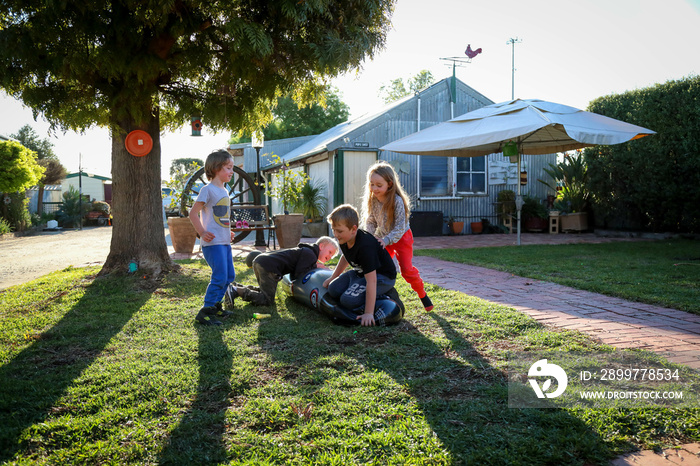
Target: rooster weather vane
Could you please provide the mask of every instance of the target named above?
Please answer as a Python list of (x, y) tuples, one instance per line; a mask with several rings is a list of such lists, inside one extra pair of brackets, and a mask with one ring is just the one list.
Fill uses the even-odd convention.
[(467, 48), (465, 51), (465, 55), (470, 59), (472, 59), (482, 52), (482, 48), (477, 48), (476, 50), (472, 50), (470, 44), (468, 44)]

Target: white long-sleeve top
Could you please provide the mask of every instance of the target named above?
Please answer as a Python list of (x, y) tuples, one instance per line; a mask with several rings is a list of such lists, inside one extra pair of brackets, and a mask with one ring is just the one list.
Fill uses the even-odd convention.
[(389, 245), (398, 242), (401, 238), (410, 228), (409, 221), (406, 217), (404, 202), (400, 196), (395, 195), (395, 204), (394, 221), (393, 225), (388, 225), (388, 216), (382, 212), (382, 203), (373, 197), (371, 203), (371, 208), (365, 223), (365, 230), (384, 241), (385, 245)]

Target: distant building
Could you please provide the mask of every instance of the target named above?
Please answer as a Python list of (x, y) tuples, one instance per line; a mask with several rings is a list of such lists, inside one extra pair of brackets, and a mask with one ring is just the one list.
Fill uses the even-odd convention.
[(67, 192), (71, 186), (77, 191), (79, 190), (82, 184), (82, 194), (89, 197), (91, 201), (96, 200), (106, 202), (111, 205), (112, 201), (112, 182), (111, 178), (106, 177), (83, 172), (83, 173), (69, 173), (62, 182), (62, 193)]

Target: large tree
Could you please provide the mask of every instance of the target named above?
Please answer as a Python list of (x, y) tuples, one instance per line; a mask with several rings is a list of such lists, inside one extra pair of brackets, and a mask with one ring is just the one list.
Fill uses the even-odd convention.
[[(265, 140), (274, 140), (319, 134), (347, 120), (349, 115), (349, 106), (341, 100), (336, 88), (328, 87), (310, 104), (299, 104), (291, 94), (277, 98), (276, 106), (272, 109), (274, 120), (262, 129)], [(250, 142), (251, 138), (250, 133), (242, 132), (233, 135), (229, 141), (232, 144)]]
[[(310, 100), (323, 83), (324, 78), (355, 68), (383, 46), (395, 0), (233, 0), (204, 2), (191, 0), (141, 0), (85, 1), (0, 0), (0, 86), (60, 129), (84, 130), (94, 125), (109, 126), (112, 136), (113, 212), (115, 219), (110, 252), (102, 271), (125, 270), (133, 259), (155, 276), (173, 268), (162, 232), (160, 182), (160, 131), (166, 128), (179, 127), (193, 116), (201, 117), (204, 124), (215, 130), (256, 128), (266, 116), (269, 121), (271, 101), (292, 91)], [(124, 144), (127, 133), (137, 129), (146, 131), (153, 139), (152, 152), (140, 158), (129, 155)]]

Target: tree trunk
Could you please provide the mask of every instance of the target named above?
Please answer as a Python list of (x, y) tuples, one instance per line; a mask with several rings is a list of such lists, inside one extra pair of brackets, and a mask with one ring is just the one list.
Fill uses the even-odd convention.
[[(99, 275), (129, 271), (130, 262), (136, 262), (140, 275), (147, 275), (155, 279), (168, 272), (180, 269), (169, 256), (166, 242), (162, 216), (161, 177), (161, 165), (160, 126), (158, 113), (154, 112), (147, 124), (139, 127), (132, 121), (127, 120), (115, 122), (112, 132), (113, 226), (110, 252)], [(137, 129), (145, 130), (153, 138), (153, 147), (149, 154), (139, 157), (133, 156), (126, 150), (125, 141), (127, 133)], [(127, 128), (122, 132), (117, 128)]]
[(40, 217), (43, 213), (43, 207), (44, 187), (44, 183), (39, 183), (38, 187), (37, 208), (37, 213)]

